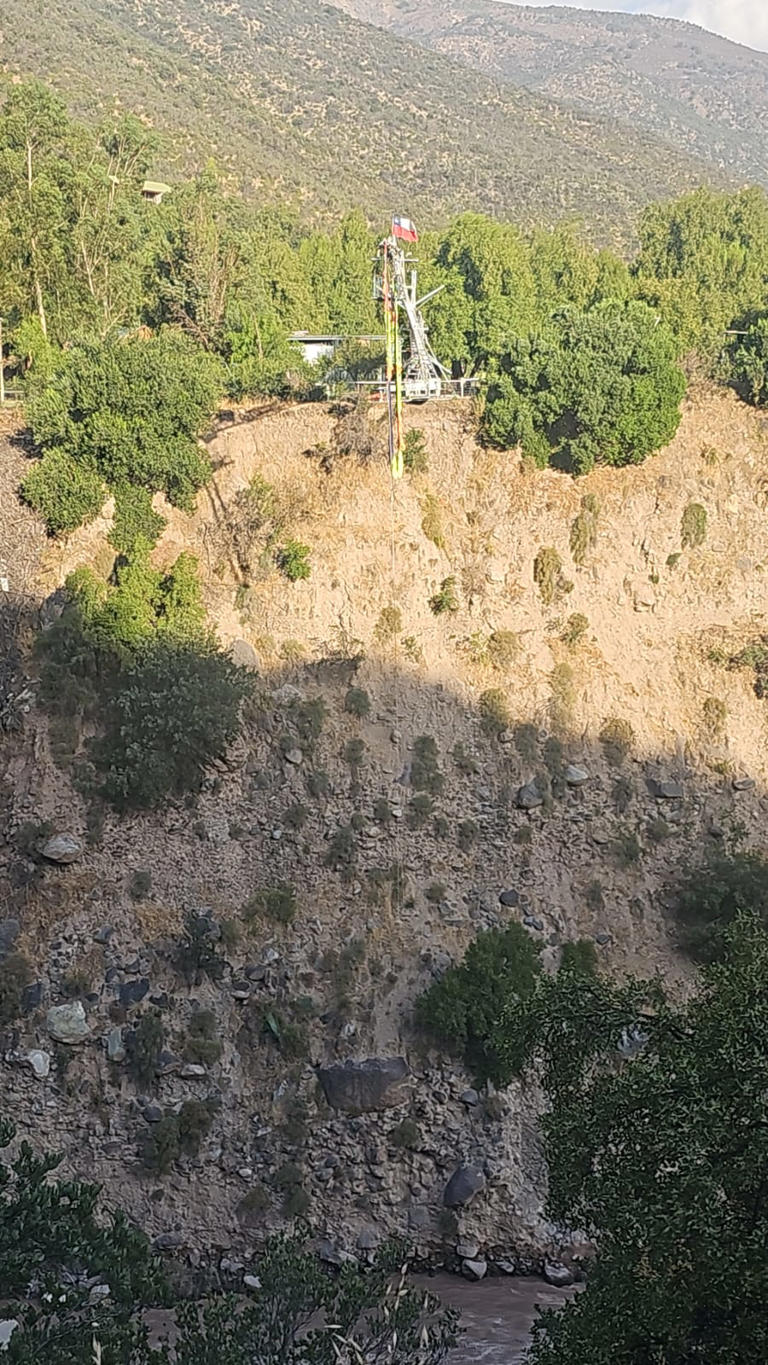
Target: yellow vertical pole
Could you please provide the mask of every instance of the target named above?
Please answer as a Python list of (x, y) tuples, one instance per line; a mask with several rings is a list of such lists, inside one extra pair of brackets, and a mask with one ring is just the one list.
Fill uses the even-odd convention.
[(392, 470), (394, 478), (401, 478), (404, 473), (403, 399), (402, 342), (397, 307), (395, 307), (394, 323), (395, 331), (395, 447)]
[(390, 466), (393, 476), (396, 477), (395, 416), (393, 406), (393, 381), (395, 370), (395, 337), (393, 323), (393, 308), (390, 269), (389, 250), (385, 243), (382, 278), (385, 325), (386, 351), (386, 384), (388, 415), (388, 443)]

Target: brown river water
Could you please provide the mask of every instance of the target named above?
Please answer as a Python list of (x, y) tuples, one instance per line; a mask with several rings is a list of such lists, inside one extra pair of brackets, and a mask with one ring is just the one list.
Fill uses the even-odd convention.
[[(414, 1276), (412, 1283), (438, 1296), (444, 1304), (460, 1310), (462, 1334), (460, 1342), (447, 1358), (446, 1365), (522, 1365), (537, 1308), (561, 1307), (577, 1290), (556, 1290), (542, 1280), (531, 1277), (508, 1277), (487, 1279), (479, 1283), (471, 1283), (453, 1275), (439, 1274), (433, 1276)], [(147, 1314), (153, 1346), (166, 1337), (174, 1340), (173, 1317), (171, 1313), (155, 1311)]]
[(532, 1277), (508, 1277), (487, 1279), (479, 1283), (472, 1283), (445, 1274), (432, 1277), (417, 1277), (417, 1283), (439, 1296), (446, 1305), (461, 1309), (463, 1334), (459, 1344), (448, 1358), (448, 1365), (518, 1365), (525, 1360), (525, 1347), (530, 1341), (530, 1329), (536, 1315), (536, 1309), (562, 1306), (575, 1291), (554, 1289), (543, 1281)]

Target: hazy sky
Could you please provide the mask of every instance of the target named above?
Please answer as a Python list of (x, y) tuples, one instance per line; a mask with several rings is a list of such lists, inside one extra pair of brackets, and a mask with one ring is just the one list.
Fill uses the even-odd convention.
[[(620, 11), (634, 13), (647, 13), (687, 20), (750, 46), (768, 50), (768, 0), (567, 0), (571, 5), (587, 9)], [(554, 0), (511, 0), (515, 2), (538, 5), (551, 4)]]

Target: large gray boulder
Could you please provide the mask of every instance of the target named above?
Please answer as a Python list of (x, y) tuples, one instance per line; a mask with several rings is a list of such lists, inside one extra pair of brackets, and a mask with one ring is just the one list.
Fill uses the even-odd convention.
[(20, 932), (20, 923), (18, 919), (12, 918), (0, 920), (0, 961), (9, 954), (13, 949)]
[(658, 799), (673, 800), (678, 800), (683, 798), (684, 794), (683, 784), (675, 780), (663, 780), (651, 779), (647, 784), (652, 795)]
[(50, 837), (42, 847), (41, 854), (47, 860), (61, 865), (65, 865), (75, 862), (83, 855), (83, 844), (77, 837), (70, 833), (63, 832)]
[(443, 1197), (444, 1206), (448, 1208), (459, 1208), (469, 1203), (474, 1196), (485, 1188), (486, 1180), (484, 1172), (477, 1167), (461, 1165), (457, 1168), (446, 1186)]
[(55, 1041), (65, 1044), (74, 1045), (83, 1042), (90, 1034), (90, 1030), (83, 1005), (80, 1001), (74, 1001), (61, 1005), (52, 1007), (48, 1010), (47, 1019), (47, 1028), (50, 1035)]
[(533, 810), (543, 805), (544, 801), (544, 797), (534, 780), (520, 787), (517, 796), (517, 805), (520, 809), (527, 810)]
[(334, 1109), (356, 1114), (386, 1109), (403, 1104), (408, 1099), (409, 1093), (408, 1083), (410, 1072), (407, 1062), (401, 1057), (386, 1058), (371, 1058), (360, 1061), (349, 1061), (320, 1068), (318, 1074), (328, 1104)]
[(573, 1284), (575, 1277), (573, 1273), (570, 1269), (560, 1262), (545, 1260), (543, 1268), (543, 1274), (544, 1278), (549, 1284), (559, 1288), (564, 1288)]

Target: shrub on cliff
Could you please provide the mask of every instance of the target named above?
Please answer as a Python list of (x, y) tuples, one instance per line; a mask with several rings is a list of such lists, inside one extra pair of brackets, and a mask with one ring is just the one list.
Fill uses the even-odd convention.
[(22, 496), (39, 514), (45, 523), (49, 533), (54, 536), (63, 536), (97, 517), (108, 493), (95, 465), (89, 462), (77, 462), (66, 451), (52, 450), (44, 454), (43, 458), (34, 465), (23, 481)]
[(768, 404), (768, 312), (761, 312), (752, 315), (748, 320), (744, 334), (735, 338), (729, 349), (729, 364), (731, 381), (741, 396), (750, 403), (761, 406)]
[(116, 569), (116, 582), (110, 584), (84, 567), (67, 579), (68, 604), (59, 620), (38, 638), (42, 697), (53, 715), (78, 711), (98, 729), (87, 750), (102, 793), (117, 809), (145, 808), (198, 789), (207, 767), (222, 756), (239, 731), (240, 706), (249, 689), (248, 674), (219, 649), (207, 631), (194, 558), (183, 554), (166, 574), (150, 565), (148, 546), (140, 541), (136, 554)]
[(6, 955), (0, 962), (0, 1026), (4, 1026), (15, 1021), (21, 1014), (23, 991), (30, 982), (32, 976), (30, 964), (23, 954), (15, 952)]
[(522, 1063), (511, 1048), (502, 1056), (498, 1048), (499, 1039), (498, 1028), (505, 1010), (512, 1001), (529, 999), (541, 969), (538, 952), (529, 933), (514, 921), (505, 928), (482, 931), (469, 947), (462, 962), (449, 968), (416, 1002), (416, 1024), (449, 1052), (463, 1056), (480, 1083), (490, 1079), (496, 1085), (508, 1084)]
[(249, 687), (246, 673), (212, 645), (193, 646), (158, 643), (130, 668), (124, 671), (108, 702), (104, 717), (104, 732), (92, 747), (93, 759), (102, 778), (102, 793), (119, 810), (154, 807), (168, 797), (177, 797), (198, 790), (208, 765), (222, 756), (240, 731), (239, 709)]
[(519, 339), (500, 357), (497, 377), (488, 388), (483, 425), (489, 438), (502, 447), (519, 446), (541, 466), (551, 462), (580, 474), (601, 463), (617, 466), (640, 462), (672, 439), (680, 422), (680, 403), (685, 391), (685, 378), (677, 363), (676, 344), (668, 328), (646, 304), (635, 301), (602, 303), (583, 312), (571, 309), (553, 316), (544, 328)]
[(711, 856), (700, 869), (690, 872), (676, 896), (675, 907), (681, 944), (700, 962), (712, 962), (722, 955), (728, 928), (741, 911), (748, 910), (758, 915), (764, 924), (768, 926), (768, 860), (763, 854), (753, 851)]

